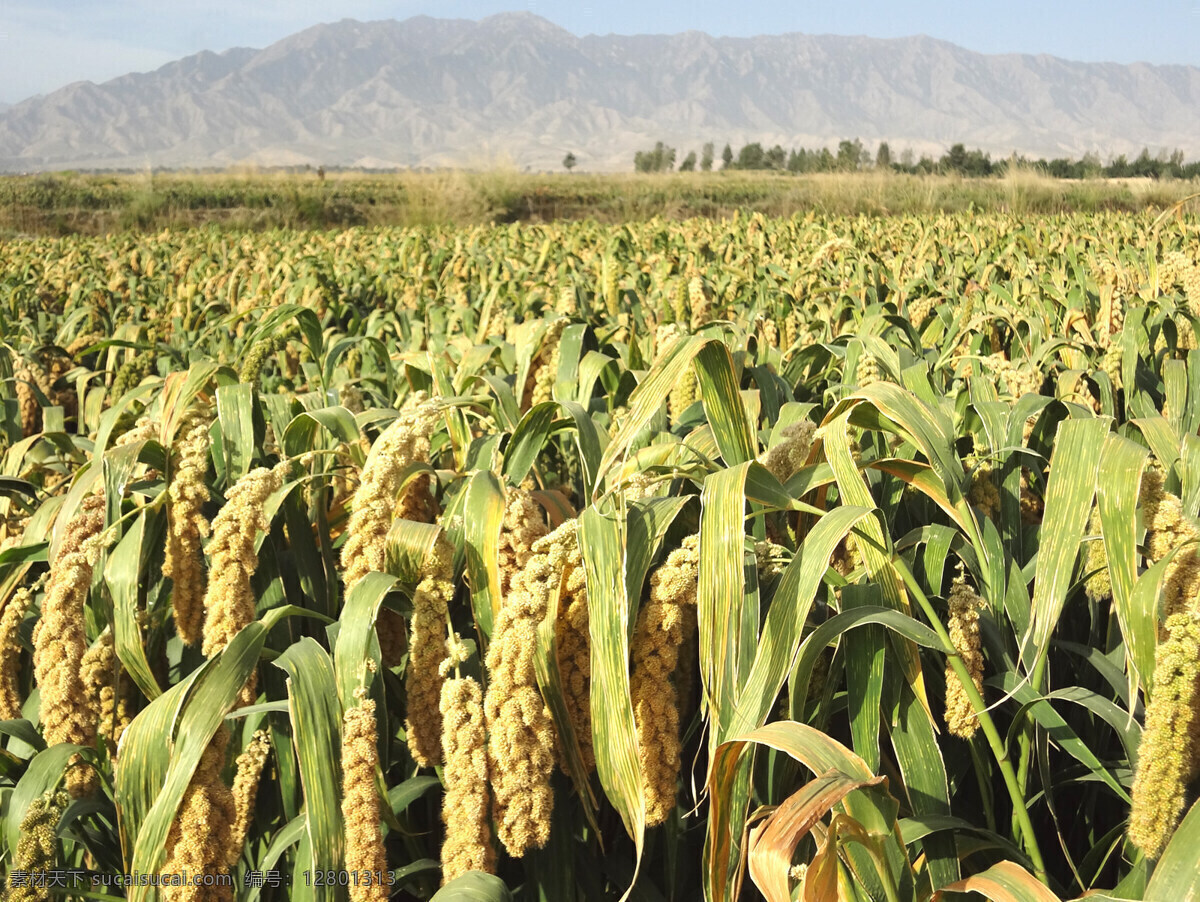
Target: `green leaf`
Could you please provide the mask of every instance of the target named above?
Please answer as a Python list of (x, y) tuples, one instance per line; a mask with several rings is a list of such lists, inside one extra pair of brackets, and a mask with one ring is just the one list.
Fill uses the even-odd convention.
[(821, 518), (809, 532), (781, 577), (757, 644), (754, 661), (740, 695), (730, 729), (737, 733), (744, 733), (763, 725), (774, 702), (787, 679), (803, 639), (803, 628), (827, 570), (831, 556), (840, 541), (864, 518), (871, 514), (871, 508), (844, 506), (835, 509)]
[[(890, 736), (903, 779), (903, 788), (915, 816), (921, 818), (948, 816), (951, 810), (949, 784), (942, 752), (931, 722), (908, 687), (901, 684), (891, 719)], [(953, 836), (932, 836), (922, 842), (934, 889), (960, 879), (959, 860)]]
[(113, 628), (114, 650), (126, 671), (146, 698), (152, 700), (158, 697), (161, 692), (145, 654), (138, 619), (138, 596), (141, 583), (143, 544), (145, 535), (147, 514), (142, 512), (108, 558), (105, 570), (105, 578), (113, 600)]
[(1075, 562), (1091, 510), (1101, 454), (1109, 428), (1108, 419), (1068, 419), (1061, 423), (1051, 458), (1043, 521), (1038, 532), (1040, 542), (1038, 551), (1030, 625), (1021, 654), (1030, 673), (1039, 673), (1049, 646), (1050, 638), (1061, 614), (1072, 579)]
[(701, 496), (702, 509), (699, 539), (698, 610), (700, 671), (711, 720), (710, 745), (713, 749), (726, 738), (736, 709), (740, 685), (738, 667), (741, 643), (753, 639), (741, 635), (743, 603), (745, 599), (744, 527), (745, 485), (748, 463), (715, 472), (706, 478)]
[[(869, 625), (862, 629), (847, 633), (843, 641), (851, 733), (855, 750), (873, 771), (878, 770), (880, 757), (881, 708), (887, 635), (879, 625)], [(847, 585), (842, 590), (842, 606), (844, 610), (876, 604), (880, 596), (877, 585)]]
[(627, 450), (634, 438), (664, 403), (672, 390), (687, 370), (693, 358), (705, 342), (702, 338), (692, 336), (676, 342), (669, 351), (658, 361), (630, 395), (627, 414), (622, 420), (620, 428), (601, 458), (598, 468), (599, 478), (603, 477), (611, 467)]
[(1177, 828), (1156, 866), (1146, 888), (1145, 899), (1149, 902), (1176, 900), (1187, 902), (1200, 898), (1200, 870), (1197, 866), (1197, 851), (1200, 847), (1200, 803), (1194, 803)]
[(509, 484), (518, 485), (522, 482), (536, 463), (537, 458), (550, 436), (551, 428), (558, 405), (552, 401), (538, 404), (529, 410), (518, 424), (512, 435), (504, 454), (503, 474)]
[[(310, 843), (313, 870), (342, 870), (344, 866), (344, 831), (340, 805), (341, 795), (340, 749), (341, 745), (341, 715), (333, 664), (325, 650), (308, 636), (288, 648), (273, 663), (287, 673), (289, 708), (305, 801), (307, 836)], [(334, 901), (346, 898), (345, 888), (333, 886), (313, 886), (314, 899)]]
[[(276, 865), (287, 849), (301, 840), (306, 834), (306, 819), (303, 815), (291, 820), (281, 829), (273, 835), (265, 852), (255, 863), (255, 869), (264, 872), (275, 870)], [(243, 902), (256, 902), (261, 893), (261, 886), (251, 886), (246, 892)]]
[(477, 871), (471, 871), (451, 881), (434, 894), (429, 902), (512, 902), (512, 897), (507, 887), (500, 878)]
[(1097, 484), (1097, 502), (1113, 597), (1113, 606), (1121, 631), (1134, 685), (1143, 684), (1153, 675), (1157, 619), (1154, 609), (1136, 606), (1134, 589), (1137, 577), (1136, 511), (1142, 474), (1148, 458), (1146, 450), (1132, 441), (1110, 434), (1105, 440)]
[[(179, 720), (178, 738), (169, 755), (169, 764), (162, 787), (136, 835), (130, 871), (140, 873), (158, 873), (164, 863), (166, 839), (183, 797), (202, 755), (249, 677), (255, 670), (268, 629), (260, 622), (253, 622), (241, 630), (224, 650), (201, 671), (192, 688)], [(161, 758), (166, 752), (160, 734), (158, 743), (144, 747), (144, 756), (127, 756), (129, 743), (124, 736), (118, 771), (128, 768), (160, 769), (163, 762), (145, 762), (142, 757)], [(130, 902), (142, 902), (149, 898), (153, 888), (134, 886), (130, 893)], [(154, 704), (171, 702), (172, 691), (158, 698)], [(150, 738), (143, 734), (140, 738), (144, 744)]]
[(46, 792), (60, 783), (65, 768), (71, 757), (81, 751), (80, 747), (69, 743), (61, 743), (42, 750), (34, 756), (9, 797), (4, 813), (6, 838), (8, 849), (15, 853), (21, 836), (21, 825), (29, 805)]
[(339, 406), (334, 406), (316, 410), (306, 411), (295, 416), (284, 430), (281, 444), (286, 454), (293, 457), (314, 449), (317, 429), (324, 429), (337, 442), (353, 443), (358, 440), (360, 434), (353, 415), (347, 408)]
[(343, 709), (353, 707), (355, 692), (362, 684), (368, 660), (372, 660), (377, 671), (381, 664), (378, 653), (378, 644), (373, 641), (376, 621), (385, 596), (397, 584), (397, 578), (389, 574), (371, 572), (358, 581), (348, 594), (339, 622), (340, 626), (334, 651), (334, 667), (336, 674), (337, 697)]
[(472, 606), (477, 624), (485, 638), (490, 638), (495, 617), (499, 613), (501, 602), (499, 563), (499, 541), (504, 517), (505, 501), (503, 488), (497, 476), (488, 471), (478, 471), (469, 478), (466, 489), (463, 516), (464, 547), (466, 555), (466, 569), (470, 584)]
[(160, 794), (171, 762), (171, 745), (178, 719), (192, 686), (210, 666), (209, 661), (157, 697), (133, 719), (122, 735), (119, 758), (114, 773), (114, 798), (124, 862), (131, 866), (135, 841), (146, 817)]
[[(591, 645), (591, 713), (598, 775), (604, 791), (622, 819), (635, 847), (635, 883), (642, 856), (645, 830), (645, 803), (635, 721), (630, 688), (628, 626), (631, 614), (625, 583), (625, 522), (611, 514), (604, 514), (590, 506), (581, 516), (579, 538), (585, 568), (589, 610), (589, 633)], [(632, 884), (621, 897), (623, 902), (632, 890)]]
[(254, 403), (254, 387), (248, 384), (238, 384), (220, 386), (216, 391), (218, 419), (221, 427), (222, 447), (225, 459), (225, 468), (229, 485), (233, 484), (248, 472), (255, 454), (253, 411)]
[(433, 789), (441, 786), (441, 781), (435, 776), (417, 776), (404, 781), (390, 788), (388, 792), (388, 804), (394, 814), (398, 815), (403, 812), (415, 801)]
[(755, 442), (752, 428), (733, 370), (733, 362), (728, 348), (722, 342), (710, 341), (703, 346), (695, 358), (701, 397), (706, 417), (713, 430), (713, 434), (725, 463), (730, 467), (755, 459)]

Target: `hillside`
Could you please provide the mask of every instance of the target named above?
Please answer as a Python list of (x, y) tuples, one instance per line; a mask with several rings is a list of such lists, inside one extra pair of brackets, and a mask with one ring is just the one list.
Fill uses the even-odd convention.
[(895, 150), (940, 151), (956, 140), (1002, 155), (1014, 151), (1041, 156), (1124, 153), (1177, 147), (1200, 156), (1200, 69), (1192, 67), (1077, 63), (1046, 56), (983, 55), (925, 37), (890, 39), (794, 34), (748, 38), (717, 38), (693, 31), (675, 35), (578, 37), (530, 13), (510, 13), (475, 21), (427, 18), (363, 23), (351, 20), (310, 28), (264, 49), (195, 54), (149, 73), (130, 74), (102, 84), (77, 83), (0, 111), (0, 170), (305, 163), (371, 167), (452, 165), (557, 168), (566, 150), (575, 151), (582, 169), (627, 169), (634, 150), (661, 138), (686, 151), (707, 140), (812, 146), (857, 136), (869, 146), (885, 138)]

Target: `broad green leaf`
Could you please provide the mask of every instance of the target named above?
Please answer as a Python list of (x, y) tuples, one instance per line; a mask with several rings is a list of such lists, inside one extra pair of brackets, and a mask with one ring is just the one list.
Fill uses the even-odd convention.
[(253, 411), (254, 407), (254, 387), (249, 384), (239, 384), (220, 386), (216, 391), (218, 419), (221, 427), (222, 448), (225, 458), (225, 469), (230, 485), (234, 483), (248, 472), (255, 454)]
[(485, 637), (490, 637), (493, 623), (502, 603), (499, 567), (499, 541), (504, 518), (505, 500), (502, 485), (495, 474), (480, 470), (470, 477), (465, 492), (464, 515), (464, 546), (466, 554), (466, 571), (470, 582), (472, 606), (477, 624)]
[(742, 641), (752, 641), (752, 637), (742, 637), (741, 632), (745, 585), (744, 558), (745, 528), (744, 524), (745, 486), (748, 463), (713, 473), (705, 481), (701, 497), (702, 510), (699, 543), (698, 600), (699, 656), (702, 683), (711, 723), (709, 744), (711, 750), (723, 741), (732, 722), (738, 699), (739, 676), (738, 665)]
[(282, 438), (282, 447), (289, 456), (297, 456), (318, 447), (323, 447), (315, 442), (318, 429), (324, 429), (332, 438), (335, 444), (339, 442), (354, 443), (359, 437), (359, 430), (350, 411), (344, 407), (334, 406), (315, 410), (305, 411), (295, 416), (284, 430)]
[(115, 652), (125, 670), (148, 699), (154, 700), (161, 692), (145, 654), (138, 618), (138, 597), (141, 580), (143, 548), (148, 513), (141, 513), (110, 555), (105, 568), (105, 578), (113, 600), (113, 635)]
[(1176, 830), (1155, 867), (1146, 889), (1145, 898), (1148, 902), (1167, 902), (1172, 899), (1187, 902), (1200, 898), (1200, 870), (1197, 866), (1197, 851), (1200, 847), (1200, 803), (1194, 803)]
[[(911, 810), (916, 817), (936, 817), (950, 815), (950, 789), (942, 750), (932, 724), (908, 687), (900, 683), (895, 694), (896, 702), (891, 713), (889, 734), (903, 780), (903, 788), (897, 787), (896, 793), (906, 793)], [(953, 882), (960, 878), (959, 861), (953, 836), (938, 835), (927, 838), (922, 844), (934, 889)]]
[(384, 598), (398, 580), (389, 574), (371, 572), (364, 576), (349, 592), (339, 622), (340, 626), (334, 651), (334, 667), (336, 674), (337, 697), (343, 709), (354, 706), (354, 692), (361, 686), (368, 660), (373, 661), (376, 671), (381, 666), (377, 643), (373, 642), (376, 620)]
[(30, 804), (47, 791), (60, 785), (63, 774), (69, 760), (82, 749), (78, 746), (67, 743), (61, 743), (41, 750), (34, 756), (9, 797), (4, 811), (6, 843), (10, 853), (15, 854), (21, 835), (21, 823)]
[[(844, 403), (828, 415), (817, 434), (823, 438), (826, 454), (834, 471), (842, 504), (871, 507), (874, 501), (854, 462), (850, 447), (849, 420), (857, 408)], [(878, 583), (885, 605), (908, 614), (909, 605), (901, 583), (890, 564), (891, 542), (878, 518), (868, 516), (855, 528), (861, 533), (855, 537), (855, 543), (865, 563), (869, 579)], [(894, 645), (902, 673), (927, 711), (929, 707), (920, 661), (916, 648), (901, 639)]]
[[(281, 829), (275, 833), (262, 856), (255, 862), (257, 870), (264, 872), (276, 870), (276, 866), (279, 860), (288, 849), (300, 841), (306, 834), (306, 819), (303, 815), (292, 819)], [(262, 887), (253, 884), (247, 889), (243, 902), (256, 902), (261, 894)]]
[(476, 871), (471, 871), (451, 881), (444, 886), (431, 898), (430, 902), (511, 902), (512, 897), (504, 882), (495, 876)]
[[(310, 845), (313, 869), (338, 871), (344, 868), (344, 834), (340, 803), (341, 797), (340, 749), (341, 743), (341, 713), (333, 664), (328, 655), (313, 639), (306, 637), (291, 646), (273, 662), (287, 673), (289, 711), (305, 800), (306, 832)], [(346, 897), (345, 887), (337, 886), (313, 886), (314, 899), (335, 902)]]
[(621, 455), (625, 454), (634, 437), (666, 401), (671, 391), (687, 370), (693, 359), (705, 342), (702, 338), (694, 336), (677, 341), (670, 349), (654, 366), (630, 396), (628, 412), (622, 420), (620, 428), (601, 458), (598, 468), (599, 479), (603, 477)]
[[(843, 637), (842, 644), (845, 651), (845, 670), (851, 734), (855, 751), (874, 772), (878, 769), (880, 760), (881, 706), (883, 691), (887, 637), (885, 632), (879, 625), (871, 624), (862, 629), (849, 632)], [(864, 606), (879, 606), (880, 593), (875, 585), (850, 585), (843, 587), (841, 597), (843, 610), (848, 611)]]
[(508, 483), (514, 485), (519, 485), (529, 473), (550, 436), (554, 415), (558, 405), (553, 402), (544, 402), (533, 407), (524, 415), (514, 431), (505, 450), (504, 456), (503, 473)]
[(1134, 604), (1134, 588), (1137, 577), (1136, 511), (1142, 474), (1148, 456), (1145, 449), (1124, 438), (1109, 434), (1106, 439), (1097, 482), (1097, 503), (1113, 598), (1113, 605), (1125, 644), (1131, 679), (1135, 687), (1148, 681), (1153, 673), (1157, 626), (1157, 617), (1152, 609), (1140, 608)]
[(1039, 545), (1030, 623), (1022, 653), (1028, 673), (1040, 673), (1052, 634), (1065, 603), (1076, 560), (1092, 506), (1101, 454), (1109, 428), (1107, 419), (1068, 419), (1060, 424), (1051, 460), (1043, 520), (1039, 532)]
[(727, 347), (720, 342), (710, 341), (703, 346), (695, 358), (701, 395), (706, 417), (713, 430), (713, 434), (725, 463), (730, 467), (755, 459), (755, 445), (751, 423), (734, 375), (732, 358)]
[[(607, 797), (616, 809), (635, 844), (634, 884), (641, 862), (645, 829), (645, 807), (636, 728), (630, 690), (628, 624), (631, 614), (625, 583), (626, 525), (622, 519), (590, 507), (581, 515), (579, 539), (585, 567), (589, 610), (589, 631), (591, 646), (591, 713), (598, 775)], [(632, 886), (622, 895), (622, 902), (629, 896)]]
[[(162, 787), (136, 834), (130, 872), (158, 873), (165, 859), (167, 835), (200, 759), (244, 685), (256, 667), (268, 629), (262, 622), (253, 622), (241, 630), (210, 666), (204, 668), (193, 685), (178, 721), (179, 726)], [(144, 748), (141, 755), (126, 757), (127, 744), (124, 736), (121, 745), (118, 770), (128, 767), (139, 769), (149, 764), (142, 759), (146, 754), (156, 759), (166, 752), (161, 744)], [(153, 888), (134, 886), (129, 893), (131, 902), (149, 899)], [(176, 701), (168, 691), (156, 701), (166, 704)], [(142, 744), (150, 739), (142, 734)]]

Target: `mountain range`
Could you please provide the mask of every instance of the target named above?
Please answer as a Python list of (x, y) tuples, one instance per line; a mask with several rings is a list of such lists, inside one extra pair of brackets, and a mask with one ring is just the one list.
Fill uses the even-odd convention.
[(567, 150), (575, 154), (582, 170), (630, 170), (634, 151), (662, 140), (686, 153), (708, 141), (737, 147), (750, 141), (794, 147), (833, 146), (842, 138), (859, 138), (869, 148), (886, 139), (895, 155), (904, 149), (939, 154), (955, 141), (999, 155), (1073, 156), (1181, 149), (1192, 159), (1200, 155), (1200, 67), (1072, 62), (1044, 55), (986, 55), (923, 36), (894, 39), (798, 34), (729, 39), (692, 31), (671, 35), (577, 36), (531, 13), (505, 13), (477, 21), (423, 17), (362, 23), (351, 19), (309, 28), (265, 48), (197, 53), (148, 73), (129, 74), (98, 85), (82, 81), (0, 110), (0, 171), (250, 165), (431, 166), (558, 168)]

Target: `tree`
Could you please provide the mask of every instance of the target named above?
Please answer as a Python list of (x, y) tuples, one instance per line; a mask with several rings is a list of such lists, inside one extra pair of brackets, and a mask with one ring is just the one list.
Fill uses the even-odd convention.
[(846, 139), (839, 142), (837, 154), (837, 169), (851, 171), (859, 169), (864, 148), (857, 138), (852, 141)]
[(764, 160), (765, 152), (760, 142), (753, 142), (742, 147), (738, 153), (734, 168), (741, 170), (756, 170), (764, 168)]
[(700, 161), (700, 169), (705, 172), (711, 171), (714, 159), (714, 146), (713, 142), (708, 142), (703, 145)]
[(778, 143), (764, 154), (763, 164), (765, 168), (777, 170), (781, 170), (785, 168), (786, 164), (786, 152)]
[[(962, 143), (955, 143), (939, 162), (939, 166), (942, 171), (956, 172), (966, 176), (975, 177), (981, 177), (990, 175), (994, 169), (989, 155), (978, 149), (967, 151)], [(1062, 161), (1069, 164), (1071, 161)]]
[(634, 158), (635, 170), (639, 172), (660, 172), (672, 170), (676, 156), (676, 150), (659, 141), (651, 151), (636, 151)]
[(884, 141), (879, 143), (875, 159), (875, 169), (890, 169), (892, 164), (890, 149), (888, 142)]
[(577, 160), (573, 152), (567, 152), (563, 159), (562, 164), (569, 173), (577, 164)]
[(722, 155), (723, 168), (727, 169), (731, 167), (734, 158), (731, 146), (727, 143), (724, 147)]
[(696, 163), (696, 155), (694, 151), (690, 151), (680, 164), (679, 169), (680, 172), (690, 172), (695, 171)]

